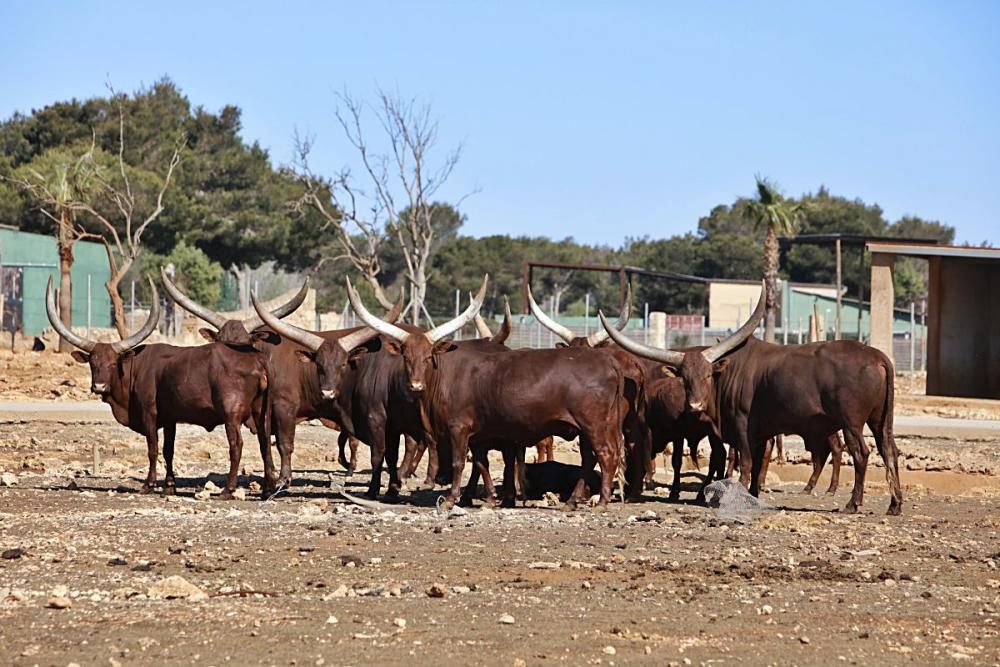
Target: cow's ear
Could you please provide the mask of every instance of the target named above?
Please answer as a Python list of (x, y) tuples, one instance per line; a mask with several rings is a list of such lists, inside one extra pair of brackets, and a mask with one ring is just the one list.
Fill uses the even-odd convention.
[(348, 361), (353, 363), (361, 359), (368, 351), (367, 347), (363, 346), (354, 348), (349, 354), (348, 357)]
[(713, 374), (718, 374), (722, 372), (729, 364), (731, 360), (729, 357), (725, 357), (713, 363)]
[(382, 345), (384, 349), (393, 355), (400, 355), (402, 351), (400, 343), (396, 340), (389, 337), (385, 337), (382, 341)]
[(452, 340), (443, 340), (435, 344), (432, 350), (432, 354), (435, 355), (446, 353), (458, 348), (457, 347)]
[(315, 362), (316, 358), (316, 353), (311, 351), (305, 350), (297, 350), (295, 354), (299, 361), (303, 363), (311, 363)]
[(208, 328), (199, 328), (199, 332), (207, 341), (212, 342), (216, 342), (218, 333)]
[(282, 340), (275, 332), (264, 330), (266, 331), (257, 331), (251, 332), (250, 336), (253, 341), (257, 341), (264, 342), (276, 345)]
[(89, 363), (90, 356), (89, 354), (79, 350), (75, 350), (71, 352), (71, 357), (79, 363)]
[(659, 368), (664, 377), (677, 377), (675, 369), (667, 365), (663, 365)]

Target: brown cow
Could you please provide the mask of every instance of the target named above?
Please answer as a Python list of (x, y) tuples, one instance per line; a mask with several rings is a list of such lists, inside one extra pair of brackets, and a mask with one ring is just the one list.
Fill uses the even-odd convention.
[(808, 441), (822, 442), (835, 432), (842, 429), (855, 466), (855, 485), (845, 511), (856, 513), (862, 504), (868, 453), (861, 431), (866, 423), (871, 430), (885, 465), (891, 497), (888, 514), (899, 515), (902, 508), (902, 493), (898, 472), (898, 453), (893, 434), (894, 371), (891, 363), (882, 352), (857, 342), (843, 341), (782, 346), (759, 341), (751, 335), (764, 315), (763, 291), (751, 319), (727, 338), (702, 351), (661, 350), (636, 343), (615, 332), (602, 313), (599, 317), (613, 339), (625, 348), (673, 368), (684, 381), (687, 409), (695, 415), (706, 411), (719, 426), (723, 439), (737, 444), (741, 454), (741, 480), (757, 496), (767, 439), (779, 434), (798, 434)]
[[(653, 364), (615, 345), (609, 345), (609, 334), (600, 328), (587, 336), (575, 336), (571, 330), (547, 316), (534, 300), (529, 284), (526, 288), (529, 308), (537, 321), (563, 339), (555, 345), (560, 349), (577, 348), (597, 349), (613, 357), (624, 373), (625, 379), (625, 398), (629, 407), (624, 426), (627, 459), (626, 476), (626, 494), (630, 501), (640, 498), (644, 485), (644, 478), (650, 464), (652, 449), (646, 411), (648, 402), (645, 393), (645, 385), (648, 374), (659, 375), (659, 364)], [(615, 328), (620, 331), (625, 328), (630, 318), (632, 303), (631, 286), (628, 286)]]
[[(602, 473), (600, 504), (607, 504), (623, 446), (622, 427), (628, 408), (623, 397), (623, 371), (609, 355), (585, 348), (570, 350), (512, 350), (503, 354), (487, 354), (442, 339), (462, 325), (459, 318), (433, 331), (418, 335), (378, 319), (369, 312), (348, 280), (348, 293), (352, 306), (365, 323), (381, 331), (387, 350), (402, 357), (410, 390), (420, 398), (422, 413), (433, 440), (452, 450), (453, 485), (445, 504), (449, 505), (459, 501), (462, 473), (471, 442), (480, 447), (504, 442), (504, 505), (511, 506), (514, 499), (514, 465), (516, 443), (536, 441), (545, 435), (580, 436), (583, 463), (580, 478), (570, 503), (580, 500), (584, 492), (586, 472), (599, 462)], [(486, 287), (486, 279), (466, 313), (470, 319), (481, 304)], [(442, 328), (451, 328), (441, 335)]]
[(166, 471), (163, 493), (173, 495), (176, 486), (173, 465), (176, 423), (196, 424), (210, 431), (224, 424), (229, 445), (230, 468), (221, 498), (231, 498), (236, 485), (243, 444), (240, 429), (242, 423), (251, 418), (258, 424), (260, 449), (267, 470), (270, 452), (264, 433), (267, 381), (263, 360), (253, 348), (246, 346), (212, 344), (193, 347), (179, 347), (163, 344), (140, 345), (156, 328), (159, 315), (158, 294), (150, 280), (153, 299), (150, 315), (140, 331), (117, 343), (100, 343), (78, 336), (65, 326), (57, 316), (51, 278), (46, 291), (46, 308), (49, 319), (56, 332), (79, 349), (71, 354), (76, 361), (89, 364), (92, 375), (91, 391), (109, 404), (116, 421), (146, 438), (149, 468), (142, 492), (149, 493), (155, 489), (158, 451), (158, 429), (163, 428)]

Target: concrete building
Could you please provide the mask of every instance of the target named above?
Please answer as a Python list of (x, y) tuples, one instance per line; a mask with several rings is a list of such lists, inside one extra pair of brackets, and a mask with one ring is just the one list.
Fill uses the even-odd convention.
[[(49, 276), (58, 286), (59, 277), (57, 244), (54, 237), (24, 232), (12, 227), (0, 225), (0, 275), (4, 299), (3, 330), (9, 332), (12, 326), (27, 336), (37, 335), (50, 326), (45, 311), (45, 289)], [(73, 326), (77, 328), (96, 327), (111, 327), (111, 308), (110, 299), (104, 286), (110, 275), (106, 251), (102, 244), (79, 241), (74, 246), (74, 261), (72, 271), (73, 293)], [(88, 300), (88, 283), (91, 291)]]
[[(800, 283), (781, 281), (779, 285), (778, 306), (776, 329), (782, 337), (787, 328), (789, 342), (798, 342), (799, 332), (807, 335), (810, 316), (818, 309), (827, 340), (833, 340), (835, 333), (835, 318), (837, 303), (835, 285)], [(745, 321), (756, 305), (761, 287), (760, 281), (720, 279), (710, 279), (709, 284), (709, 301), (708, 326), (714, 330), (733, 330)], [(841, 334), (844, 339), (867, 339), (870, 331), (870, 302), (858, 303), (857, 299), (841, 298)], [(893, 313), (892, 331), (896, 337), (905, 336), (911, 332), (910, 311), (896, 308)], [(918, 323), (916, 333), (919, 338), (922, 334)]]
[(871, 254), (872, 333), (871, 344), (892, 357), (892, 320), (894, 263), (897, 255), (926, 259), (929, 263), (927, 353), (927, 393), (933, 395), (991, 398), (1000, 398), (1000, 250), (990, 248), (943, 246), (902, 243), (870, 243), (865, 247)]

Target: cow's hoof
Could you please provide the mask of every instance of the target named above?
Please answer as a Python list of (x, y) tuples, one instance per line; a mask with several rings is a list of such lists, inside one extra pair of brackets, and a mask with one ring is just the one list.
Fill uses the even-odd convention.
[(830, 487), (832, 488), (828, 488), (825, 492), (826, 495), (835, 495), (837, 491), (837, 487)]
[(857, 514), (859, 511), (859, 506), (851, 502), (849, 502), (845, 507), (844, 512), (847, 514)]
[(673, 501), (677, 501), (680, 499), (680, 495), (679, 491), (671, 491), (668, 497), (669, 500)]
[(499, 508), (512, 508), (516, 507), (516, 500), (513, 498), (504, 498), (499, 504)]
[(901, 504), (891, 504), (886, 513), (887, 515), (892, 516), (898, 516), (902, 514), (902, 508)]
[(155, 492), (155, 485), (144, 484), (140, 489), (139, 493), (143, 495), (147, 495), (151, 494)]
[(223, 491), (219, 494), (218, 498), (221, 500), (233, 500), (234, 498), (233, 490), (226, 488), (228, 489), (223, 489)]
[(473, 501), (471, 497), (463, 495), (459, 499), (457, 503), (459, 507), (473, 507)]
[(163, 487), (162, 494), (165, 496), (172, 496), (176, 495), (176, 485), (168, 485)]

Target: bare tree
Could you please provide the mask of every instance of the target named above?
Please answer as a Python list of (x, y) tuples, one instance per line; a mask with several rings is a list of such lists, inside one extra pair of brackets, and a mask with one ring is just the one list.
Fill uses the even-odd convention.
[(119, 335), (124, 339), (128, 334), (122, 299), (118, 291), (120, 281), (141, 254), (143, 233), (160, 216), (164, 209), (163, 200), (172, 180), (173, 175), (180, 162), (182, 150), (186, 139), (182, 134), (176, 141), (155, 199), (154, 208), (144, 216), (137, 212), (137, 200), (128, 175), (124, 158), (125, 140), (125, 116), (123, 104), (119, 99), (119, 139), (117, 161), (117, 174), (112, 176), (101, 169), (95, 168), (100, 194), (109, 198), (118, 214), (114, 216), (118, 225), (94, 207), (89, 199), (71, 203), (72, 209), (87, 213), (97, 221), (97, 235), (104, 244), (106, 249), (111, 275), (105, 286), (113, 305), (114, 324)]
[[(460, 157), (461, 146), (446, 154), (438, 167), (429, 167), (429, 154), (437, 143), (438, 124), (432, 119), (430, 107), (378, 90), (376, 105), (366, 105), (345, 93), (338, 95), (337, 119), (347, 139), (358, 153), (369, 190), (362, 189), (346, 168), (335, 178), (325, 182), (316, 178), (308, 168), (309, 141), (297, 141), (298, 170), (308, 189), (300, 203), (314, 207), (338, 230), (340, 254), (330, 260), (347, 259), (362, 275), (384, 308), (392, 306), (377, 279), (381, 269), (377, 252), (388, 237), (396, 237), (406, 265), (405, 276), (411, 287), (411, 322), (419, 324), (424, 305), (435, 231), (432, 220), (432, 203), (435, 195), (451, 174)], [(366, 107), (374, 114), (387, 140), (388, 148), (385, 152), (373, 151), (363, 128)], [(320, 194), (324, 185), (329, 187), (334, 210), (327, 207)]]

